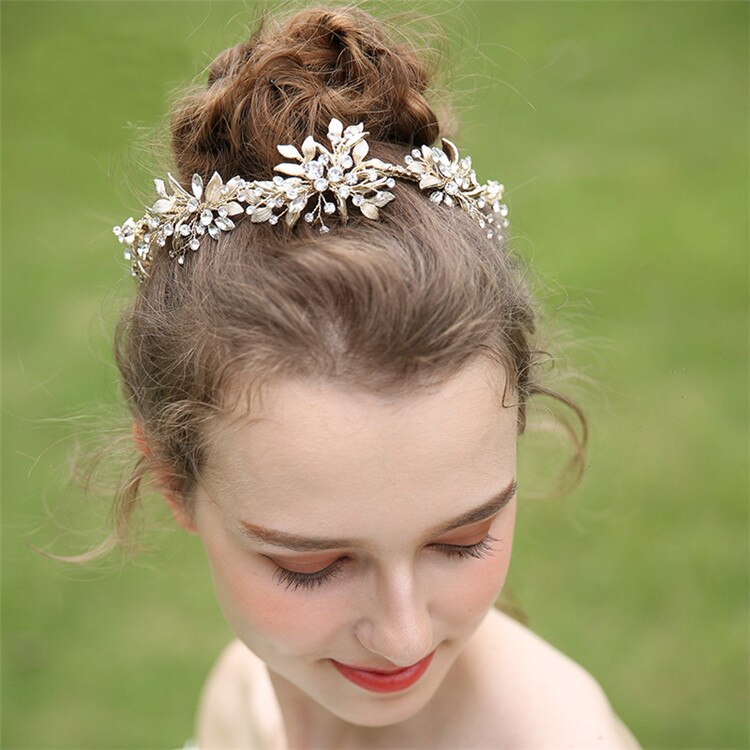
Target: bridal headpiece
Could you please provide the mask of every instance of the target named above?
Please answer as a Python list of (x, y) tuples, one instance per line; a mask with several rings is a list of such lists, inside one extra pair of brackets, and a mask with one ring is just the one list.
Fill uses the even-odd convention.
[(502, 240), (508, 224), (508, 208), (502, 201), (504, 186), (491, 180), (479, 185), (469, 156), (459, 159), (458, 149), (450, 140), (442, 138), (443, 150), (423, 145), (404, 157), (405, 166), (391, 164), (375, 158), (365, 159), (369, 149), (362, 123), (346, 127), (334, 117), (327, 128), (330, 149), (307, 136), (299, 149), (293, 145), (277, 145), (280, 154), (288, 160), (273, 167), (280, 174), (267, 181), (247, 181), (237, 175), (225, 182), (216, 171), (205, 185), (200, 175), (194, 173), (189, 190), (168, 174), (170, 193), (163, 179), (154, 179), (158, 199), (137, 222), (131, 217), (112, 230), (125, 246), (124, 257), (131, 262), (131, 274), (141, 281), (148, 277), (148, 268), (155, 254), (169, 242), (169, 256), (182, 265), (188, 252), (197, 251), (208, 237), (214, 240), (235, 228), (235, 222), (245, 214), (251, 222), (276, 224), (281, 218), (292, 227), (302, 215), (305, 222), (319, 226), (319, 233), (329, 232), (324, 218), (337, 212), (343, 225), (347, 222), (349, 202), (368, 218), (377, 221), (380, 209), (396, 197), (387, 189), (394, 187), (396, 178), (418, 182), (420, 190), (430, 190), (429, 200), (466, 210), (490, 238)]

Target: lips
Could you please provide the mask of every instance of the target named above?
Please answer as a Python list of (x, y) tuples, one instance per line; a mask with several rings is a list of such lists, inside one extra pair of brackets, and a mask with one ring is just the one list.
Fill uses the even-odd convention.
[(434, 651), (417, 663), (408, 667), (391, 670), (376, 670), (350, 666), (331, 660), (335, 667), (341, 674), (352, 682), (368, 690), (375, 692), (392, 692), (405, 689), (415, 683), (427, 669), (434, 655)]

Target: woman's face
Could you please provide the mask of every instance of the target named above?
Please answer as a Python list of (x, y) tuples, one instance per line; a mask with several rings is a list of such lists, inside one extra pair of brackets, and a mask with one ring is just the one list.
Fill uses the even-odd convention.
[[(288, 380), (269, 391), (259, 422), (216, 425), (215, 448), (203, 485), (196, 498), (195, 529), (204, 544), (222, 611), (238, 636), (270, 669), (273, 677), (345, 721), (362, 726), (383, 726), (402, 721), (419, 711), (434, 695), (462, 649), (499, 595), (509, 566), (515, 518), (516, 406), (501, 407), (504, 375), (485, 360), (477, 360), (439, 389), (391, 401), (321, 383)], [(435, 651), (428, 668), (417, 682), (397, 692), (375, 693), (345, 678), (332, 662), (387, 671), (414, 664)], [(489, 504), (478, 520), (460, 518)]]

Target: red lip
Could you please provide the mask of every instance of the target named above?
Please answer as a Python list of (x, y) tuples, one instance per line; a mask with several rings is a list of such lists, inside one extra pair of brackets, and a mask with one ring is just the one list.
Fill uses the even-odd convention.
[(434, 654), (434, 650), (420, 661), (409, 667), (390, 671), (368, 670), (353, 667), (331, 660), (338, 671), (345, 677), (357, 685), (373, 692), (392, 692), (405, 689), (415, 683), (427, 669)]

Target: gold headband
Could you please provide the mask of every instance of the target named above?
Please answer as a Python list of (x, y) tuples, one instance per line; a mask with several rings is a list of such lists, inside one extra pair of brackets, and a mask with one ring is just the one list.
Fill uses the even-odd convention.
[[(396, 197), (386, 189), (393, 187), (397, 178), (418, 182), (421, 190), (432, 190), (428, 198), (436, 204), (457, 205), (467, 211), (486, 232), (487, 237), (502, 240), (508, 224), (508, 207), (501, 202), (504, 186), (491, 180), (479, 185), (469, 156), (459, 159), (458, 149), (450, 140), (442, 138), (443, 150), (423, 145), (404, 157), (406, 166), (394, 165), (375, 158), (364, 161), (369, 149), (362, 123), (346, 127), (334, 117), (328, 127), (329, 150), (308, 135), (301, 146), (301, 152), (293, 145), (277, 145), (280, 154), (291, 161), (278, 164), (273, 169), (287, 176), (276, 175), (269, 181), (248, 181), (236, 176), (225, 182), (216, 171), (205, 186), (200, 175), (193, 174), (190, 193), (168, 173), (168, 180), (174, 192), (168, 193), (164, 180), (154, 179), (159, 198), (136, 223), (131, 216), (112, 231), (126, 246), (124, 258), (131, 261), (131, 274), (141, 281), (148, 277), (148, 268), (156, 251), (172, 237), (169, 255), (182, 265), (187, 251), (198, 251), (206, 233), (215, 240), (224, 232), (234, 230), (236, 217), (248, 214), (252, 222), (276, 224), (281, 216), (292, 227), (305, 210), (304, 220), (311, 224), (318, 222), (321, 234), (330, 231), (324, 222), (324, 214), (338, 213), (342, 224), (347, 224), (347, 199), (368, 219), (377, 220), (380, 209)], [(316, 205), (306, 212), (310, 200), (316, 198)], [(495, 213), (500, 217), (495, 225)]]

